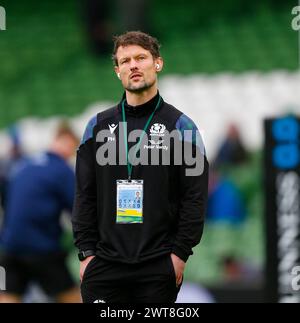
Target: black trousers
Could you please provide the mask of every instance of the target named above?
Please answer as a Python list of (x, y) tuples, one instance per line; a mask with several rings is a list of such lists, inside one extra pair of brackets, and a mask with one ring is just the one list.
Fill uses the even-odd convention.
[(19, 256), (7, 254), (2, 254), (0, 257), (0, 266), (4, 267), (6, 271), (6, 292), (20, 295), (20, 296), (24, 294), (30, 282), (37, 282), (48, 295), (55, 296), (70, 289), (76, 287), (75, 282), (70, 272), (66, 262), (66, 254), (63, 252), (58, 252), (56, 253), (51, 253), (43, 255), (23, 256)]
[(175, 272), (170, 255), (166, 255), (147, 262), (136, 264), (126, 264), (111, 262), (98, 257), (94, 257), (87, 266), (82, 280), (81, 289), (82, 299), (84, 303), (103, 303), (170, 303), (174, 303), (181, 286), (176, 287), (176, 281)]

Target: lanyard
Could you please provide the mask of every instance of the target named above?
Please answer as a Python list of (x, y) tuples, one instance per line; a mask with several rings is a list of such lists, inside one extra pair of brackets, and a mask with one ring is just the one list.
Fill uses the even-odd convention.
[[(129, 161), (128, 154), (128, 149), (127, 130), (127, 124), (126, 120), (124, 104), (126, 99), (125, 98), (122, 102), (122, 114), (124, 125), (124, 141), (126, 153), (126, 157), (128, 174), (128, 179), (131, 180), (132, 169), (132, 165)], [(140, 137), (138, 142), (136, 146), (135, 152), (134, 156), (135, 155), (139, 148), (142, 140), (149, 125), (155, 113), (159, 106), (161, 101), (161, 97), (159, 95), (159, 98), (155, 108), (148, 119), (144, 127), (142, 135)]]

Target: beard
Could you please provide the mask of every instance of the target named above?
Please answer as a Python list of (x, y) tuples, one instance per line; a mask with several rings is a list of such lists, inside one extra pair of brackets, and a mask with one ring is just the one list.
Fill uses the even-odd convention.
[(143, 80), (137, 84), (135, 84), (129, 80), (128, 84), (125, 88), (127, 91), (135, 93), (143, 92), (143, 91), (148, 89), (152, 87), (155, 83), (155, 81), (151, 82), (147, 82), (144, 80)]

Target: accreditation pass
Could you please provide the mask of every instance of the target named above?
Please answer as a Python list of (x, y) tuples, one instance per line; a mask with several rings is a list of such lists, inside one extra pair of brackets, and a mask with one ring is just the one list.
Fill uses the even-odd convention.
[(117, 208), (116, 223), (120, 224), (143, 223), (143, 180), (117, 180)]

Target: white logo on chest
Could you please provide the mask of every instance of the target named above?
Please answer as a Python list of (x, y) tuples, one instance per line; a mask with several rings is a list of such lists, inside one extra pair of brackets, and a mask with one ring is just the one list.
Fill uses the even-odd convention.
[(113, 124), (109, 125), (109, 129), (111, 134), (113, 134), (118, 125), (117, 123), (115, 126), (114, 122)]
[(163, 137), (164, 135), (165, 129), (166, 131), (166, 126), (162, 124), (158, 123), (155, 123), (151, 126), (150, 131), (150, 136), (156, 136)]

